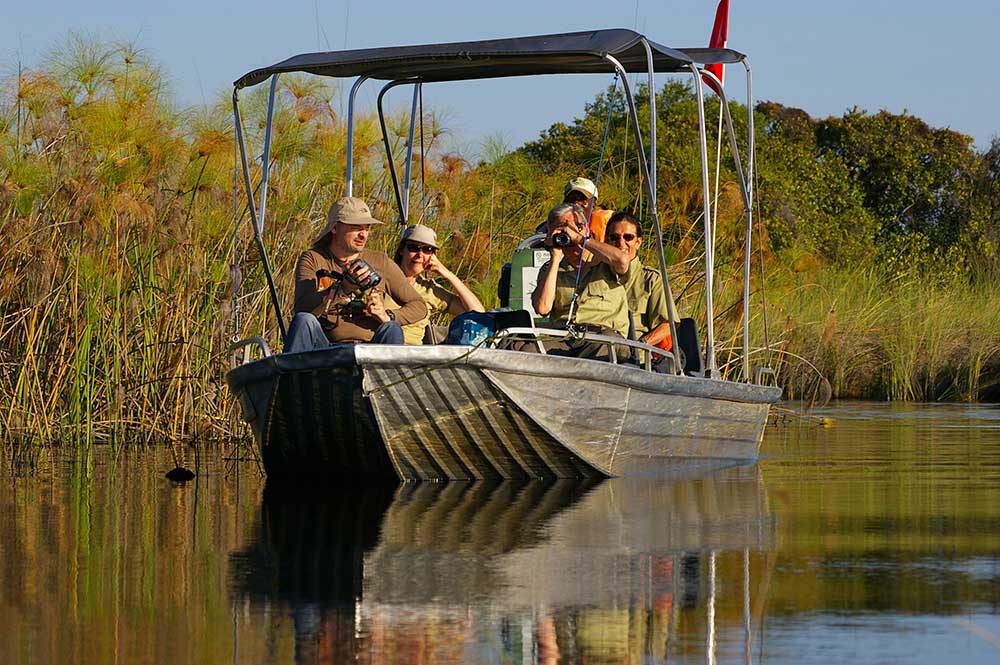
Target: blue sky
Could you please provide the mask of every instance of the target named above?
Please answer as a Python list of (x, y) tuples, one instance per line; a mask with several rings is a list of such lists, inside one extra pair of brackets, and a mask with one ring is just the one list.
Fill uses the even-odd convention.
[[(163, 65), (172, 79), (178, 102), (188, 105), (216, 99), (240, 74), (298, 53), (321, 50), (491, 38), (608, 27), (634, 27), (669, 47), (706, 45), (718, 0), (525, 1), (479, 2), (448, 0), (403, 3), (397, 0), (294, 0), (235, 3), (183, 0), (151, 4), (121, 0), (92, 0), (82, 3), (38, 1), (8, 4), (0, 29), (0, 66), (5, 74), (15, 71), (18, 58), (30, 67), (72, 30), (135, 42)], [(732, 0), (729, 46), (748, 54), (754, 69), (755, 97), (802, 108), (814, 116), (838, 115), (854, 105), (869, 110), (909, 111), (935, 126), (946, 126), (973, 136), (981, 149), (1000, 133), (1000, 89), (996, 65), (990, 58), (1000, 25), (1000, 0), (837, 0)], [(554, 121), (571, 119), (596, 92), (610, 83), (610, 76), (568, 76), (427, 86), (424, 103), (442, 111), (458, 147), (473, 154), (485, 136), (499, 134), (513, 146), (532, 138)], [(742, 95), (742, 74), (726, 78), (729, 95)], [(361, 101), (373, 99), (375, 86), (370, 85)]]

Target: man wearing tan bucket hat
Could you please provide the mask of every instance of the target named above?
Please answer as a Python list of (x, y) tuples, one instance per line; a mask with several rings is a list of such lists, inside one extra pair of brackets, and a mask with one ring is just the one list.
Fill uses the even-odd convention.
[[(426, 308), (420, 296), (407, 281), (399, 267), (384, 253), (365, 248), (371, 227), (382, 222), (372, 217), (369, 207), (362, 199), (345, 197), (335, 202), (329, 210), (325, 227), (310, 249), (301, 254), (297, 262), (294, 305), (296, 313), (287, 335), (286, 351), (293, 352), (321, 348), (331, 343), (357, 343), (361, 342), (402, 344), (404, 340), (402, 326), (422, 320), (426, 315)], [(385, 303), (387, 294), (399, 309), (387, 309)]]

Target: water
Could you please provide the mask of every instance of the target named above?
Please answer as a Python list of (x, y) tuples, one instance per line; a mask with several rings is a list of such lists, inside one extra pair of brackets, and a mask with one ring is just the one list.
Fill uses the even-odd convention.
[(0, 663), (317, 663), (549, 663), (748, 663), (1000, 663), (1000, 409), (988, 407), (848, 404), (819, 411), (813, 419), (768, 428), (759, 465), (659, 478), (617, 479), (595, 484), (428, 484), (370, 490), (344, 488), (321, 493), (267, 488), (252, 464), (216, 461), (222, 453), (202, 453), (198, 481), (176, 487), (162, 477), (175, 463), (168, 450), (132, 451), (115, 458), (106, 449), (74, 462), (43, 453), (3, 479), (0, 497)]

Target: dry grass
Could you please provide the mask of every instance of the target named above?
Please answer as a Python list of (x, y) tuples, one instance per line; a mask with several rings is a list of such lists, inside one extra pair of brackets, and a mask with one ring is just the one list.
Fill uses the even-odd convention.
[[(996, 380), (1000, 354), (1000, 297), (985, 276), (977, 280), (978, 287), (963, 283), (942, 284), (918, 277), (888, 279), (874, 269), (849, 272), (821, 269), (807, 276), (788, 274), (771, 290), (770, 315), (779, 333), (773, 342), (782, 350), (800, 355), (830, 380), (833, 396), (919, 401), (942, 400), (973, 401), (984, 398)], [(791, 398), (809, 392), (815, 378), (805, 369), (809, 366), (778, 359)]]

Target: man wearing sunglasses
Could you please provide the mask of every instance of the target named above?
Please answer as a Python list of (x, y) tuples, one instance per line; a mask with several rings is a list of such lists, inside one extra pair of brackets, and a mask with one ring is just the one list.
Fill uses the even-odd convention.
[[(630, 276), (630, 262), (627, 254), (620, 249), (588, 236), (585, 213), (579, 206), (565, 203), (554, 206), (547, 218), (547, 233), (545, 244), (550, 253), (550, 260), (539, 271), (537, 284), (532, 296), (532, 305), (537, 313), (556, 321), (571, 323), (602, 334), (616, 334), (626, 338), (629, 327), (627, 296), (625, 288)], [(576, 347), (570, 342), (564, 354), (582, 357), (596, 357), (600, 346), (591, 344)], [(585, 252), (590, 254), (589, 260), (585, 259)]]
[[(330, 343), (357, 343), (362, 342), (404, 344), (403, 326), (424, 319), (427, 310), (420, 296), (406, 280), (400, 268), (383, 252), (365, 249), (371, 227), (383, 223), (373, 218), (367, 204), (359, 198), (344, 197), (332, 205), (328, 213), (326, 226), (310, 249), (300, 255), (296, 270), (294, 306), (296, 314), (288, 331), (285, 347), (288, 353), (325, 347)], [(398, 305), (387, 307), (389, 297)]]
[(642, 242), (642, 228), (636, 218), (626, 212), (616, 212), (609, 221), (604, 236), (607, 243), (626, 253), (631, 265), (630, 278), (626, 286), (629, 308), (632, 312), (636, 336), (641, 341), (667, 350), (671, 349), (669, 318), (679, 322), (674, 303), (668, 303), (659, 270), (642, 265), (638, 257), (638, 252)]

